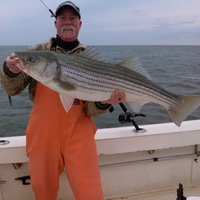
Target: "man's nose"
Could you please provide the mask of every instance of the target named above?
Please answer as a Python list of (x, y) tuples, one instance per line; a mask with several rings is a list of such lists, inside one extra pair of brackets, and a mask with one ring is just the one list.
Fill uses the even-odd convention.
[(67, 25), (70, 25), (71, 24), (71, 20), (69, 19), (65, 19), (65, 22), (63, 22)]

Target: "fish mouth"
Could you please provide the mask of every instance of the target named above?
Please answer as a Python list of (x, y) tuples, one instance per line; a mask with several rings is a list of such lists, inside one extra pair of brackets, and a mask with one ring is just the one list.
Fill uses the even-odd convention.
[(23, 58), (23, 54), (19, 52), (15, 52), (16, 58), (20, 59), (19, 60), (19, 61), (20, 62), (15, 65), (22, 70), (23, 70), (27, 69), (28, 65)]

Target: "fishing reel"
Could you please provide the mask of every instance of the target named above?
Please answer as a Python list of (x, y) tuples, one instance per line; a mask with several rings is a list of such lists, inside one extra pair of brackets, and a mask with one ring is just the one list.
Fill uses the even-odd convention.
[(143, 117), (147, 117), (143, 114), (133, 114), (129, 112), (128, 111), (124, 104), (123, 103), (119, 103), (120, 106), (124, 112), (124, 113), (119, 115), (118, 119), (121, 124), (130, 123), (132, 123), (136, 129), (136, 132), (145, 130), (141, 128), (139, 128), (139, 127), (135, 121), (134, 122), (134, 118), (139, 116)]
[[(145, 132), (145, 130), (139, 127), (135, 121), (134, 118), (139, 116), (144, 117), (146, 117), (146, 115), (142, 114), (133, 114), (129, 112), (128, 111), (124, 104), (123, 103), (119, 103), (120, 106), (124, 112), (125, 113), (120, 114), (118, 118), (118, 119), (121, 124), (132, 123), (136, 130), (134, 131), (137, 132)], [(114, 110), (113, 106), (111, 111), (110, 109), (110, 113), (111, 112)]]
[(133, 114), (129, 112), (125, 112), (125, 113), (120, 114), (118, 118), (119, 122), (122, 124), (129, 123), (133, 123), (134, 118), (139, 116), (144, 117), (146, 116), (143, 114)]

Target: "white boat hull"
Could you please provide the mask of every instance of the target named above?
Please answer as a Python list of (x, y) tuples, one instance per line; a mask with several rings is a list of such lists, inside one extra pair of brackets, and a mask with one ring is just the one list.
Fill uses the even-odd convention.
[[(102, 129), (97, 131), (96, 138), (99, 162), (102, 179), (102, 183), (105, 199), (111, 199), (116, 200), (123, 199), (168, 200), (174, 200), (177, 198), (176, 193), (179, 183), (183, 184), (186, 197), (193, 196), (200, 196), (200, 162), (199, 158), (200, 154), (200, 120), (189, 121), (184, 122), (180, 128), (171, 123), (151, 125), (147, 125), (143, 126), (147, 131), (143, 133), (136, 133), (132, 131), (133, 127)], [(21, 180), (15, 180), (15, 178), (23, 177), (29, 175), (28, 166), (28, 159), (25, 152), (25, 136), (16, 137), (0, 138), (0, 140), (8, 140), (11, 142), (6, 145), (0, 145), (0, 200), (11, 200), (15, 199), (24, 200), (34, 200), (34, 195), (30, 185), (23, 185)], [(74, 198), (66, 177), (65, 172), (60, 175), (60, 187), (58, 195), (58, 200), (70, 200)], [(19, 169), (15, 169), (12, 163), (21, 163), (22, 165), (14, 165)], [(30, 183), (29, 179), (24, 183)]]

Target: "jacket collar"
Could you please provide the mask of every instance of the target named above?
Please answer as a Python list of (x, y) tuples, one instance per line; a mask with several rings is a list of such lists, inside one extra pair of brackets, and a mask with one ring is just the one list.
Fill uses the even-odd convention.
[(55, 41), (55, 39), (57, 38), (54, 37), (50, 38), (49, 42), (47, 46), (47, 47), (49, 50), (61, 52), (69, 54), (79, 53), (79, 52), (84, 50), (86, 49), (86, 45), (79, 43), (78, 46), (73, 49), (69, 51), (65, 52), (65, 50), (57, 45), (54, 47)]

